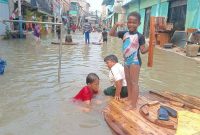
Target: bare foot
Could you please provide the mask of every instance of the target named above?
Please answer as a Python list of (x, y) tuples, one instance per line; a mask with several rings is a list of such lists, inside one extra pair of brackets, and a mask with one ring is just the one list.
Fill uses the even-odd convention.
[(136, 110), (137, 108), (138, 107), (131, 105), (129, 105), (124, 108), (125, 111)]
[(125, 105), (130, 106), (131, 105), (131, 101), (127, 99), (127, 100), (124, 101)]

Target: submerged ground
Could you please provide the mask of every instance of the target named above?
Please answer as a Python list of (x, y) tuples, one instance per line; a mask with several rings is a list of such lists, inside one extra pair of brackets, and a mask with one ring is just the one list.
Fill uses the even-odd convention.
[[(120, 63), (122, 63), (121, 46), (121, 41), (115, 38), (109, 39), (108, 45), (84, 45), (83, 35), (79, 33), (73, 35), (73, 40), (80, 43), (76, 46), (62, 46), (62, 58), (61, 81), (62, 82), (58, 83), (58, 45), (51, 45), (51, 41), (55, 40), (49, 35), (43, 38), (40, 44), (36, 44), (33, 38), (30, 37), (25, 40), (12, 40), (8, 41), (0, 40), (0, 57), (5, 59), (7, 62), (6, 70), (4, 75), (0, 76), (0, 134), (5, 135), (70, 135), (86, 134), (105, 135), (112, 135), (111, 131), (104, 121), (101, 112), (102, 108), (106, 105), (105, 101), (102, 105), (94, 106), (94, 110), (89, 113), (83, 113), (69, 100), (78, 92), (81, 87), (85, 85), (85, 78), (88, 73), (93, 72), (97, 73), (101, 79), (100, 84), (102, 90), (110, 85), (108, 78), (108, 70), (103, 61), (103, 59), (106, 55), (113, 54), (118, 56)], [(200, 63), (195, 61), (170, 52), (166, 52), (155, 48), (154, 63), (153, 68), (147, 68), (147, 55), (142, 55), (143, 64), (141, 69), (140, 80), (140, 91), (155, 90), (167, 90), (176, 92), (180, 92), (200, 97), (200, 91), (199, 93), (200, 83), (199, 84)], [(100, 33), (92, 33), (91, 36), (93, 42), (97, 42), (100, 38)], [(102, 93), (97, 97), (101, 100), (106, 101), (105, 97)]]

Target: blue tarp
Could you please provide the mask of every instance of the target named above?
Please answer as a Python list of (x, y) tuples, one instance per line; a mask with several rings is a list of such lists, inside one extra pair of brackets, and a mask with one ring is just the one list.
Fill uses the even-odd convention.
[(5, 67), (6, 65), (6, 61), (0, 58), (0, 74), (1, 76), (4, 72)]

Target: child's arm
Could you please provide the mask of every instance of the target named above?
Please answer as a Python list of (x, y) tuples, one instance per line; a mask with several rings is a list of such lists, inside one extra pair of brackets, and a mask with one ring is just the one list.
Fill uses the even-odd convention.
[(121, 26), (125, 25), (124, 24), (120, 22), (116, 22), (115, 24), (111, 29), (109, 33), (110, 36), (116, 36), (116, 32), (118, 27)]
[(116, 88), (115, 97), (113, 97), (117, 100), (120, 100), (120, 96), (122, 85), (122, 80), (119, 80), (115, 82)]
[(87, 100), (83, 102), (87, 105), (90, 105), (91, 104), (91, 100)]
[(144, 45), (146, 44), (144, 44), (140, 46), (140, 50), (142, 54), (144, 54), (148, 52), (148, 48), (150, 47), (146, 46)]
[(139, 39), (140, 48), (140, 52), (143, 54), (147, 53), (148, 51), (148, 47), (149, 49), (148, 45), (149, 44), (145, 42), (145, 37), (142, 35)]

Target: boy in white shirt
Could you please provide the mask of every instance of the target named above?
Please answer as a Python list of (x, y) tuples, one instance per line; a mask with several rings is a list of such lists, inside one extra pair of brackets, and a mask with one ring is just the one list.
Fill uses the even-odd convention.
[(127, 89), (127, 84), (125, 79), (124, 68), (119, 62), (118, 64), (118, 58), (114, 55), (109, 55), (104, 58), (104, 62), (105, 62), (110, 71), (109, 72), (109, 78), (112, 84), (112, 86), (107, 88), (107, 89), (104, 90), (104, 94), (110, 96), (114, 96), (116, 100), (119, 100), (120, 98), (124, 98), (128, 96)]

